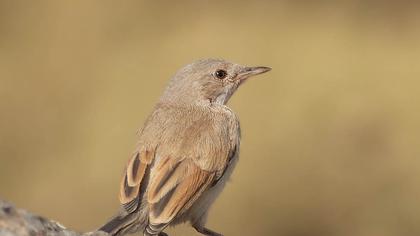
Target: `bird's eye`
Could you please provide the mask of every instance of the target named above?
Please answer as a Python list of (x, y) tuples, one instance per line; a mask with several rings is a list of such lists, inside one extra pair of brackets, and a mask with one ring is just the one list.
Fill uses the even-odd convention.
[(215, 75), (215, 77), (219, 79), (223, 79), (226, 78), (227, 74), (228, 73), (224, 70), (217, 70), (214, 75)]

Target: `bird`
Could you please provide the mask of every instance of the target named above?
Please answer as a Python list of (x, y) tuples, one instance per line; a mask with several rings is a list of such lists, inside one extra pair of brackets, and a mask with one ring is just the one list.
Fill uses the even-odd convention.
[(120, 186), (119, 198), (120, 206), (118, 213), (97, 230), (106, 232), (112, 235), (124, 235), (128, 233), (141, 233), (145, 236), (168, 236), (163, 230), (168, 226), (173, 226), (183, 223), (188, 223), (200, 234), (210, 236), (221, 236), (223, 235), (206, 227), (209, 209), (224, 187), (238, 161), (240, 141), (240, 126), (238, 116), (228, 107), (227, 103), (236, 90), (250, 77), (270, 71), (271, 68), (262, 66), (252, 67), (244, 66), (221, 59), (201, 59), (183, 67), (171, 78), (165, 90), (145, 122), (143, 127), (138, 132), (138, 141), (134, 151), (126, 166)]

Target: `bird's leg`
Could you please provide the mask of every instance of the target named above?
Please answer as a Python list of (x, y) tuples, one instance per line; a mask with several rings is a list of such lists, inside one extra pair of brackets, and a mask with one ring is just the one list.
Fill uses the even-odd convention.
[(204, 235), (209, 236), (223, 236), (223, 235), (207, 228), (203, 226), (199, 226), (193, 225), (194, 229), (198, 232)]

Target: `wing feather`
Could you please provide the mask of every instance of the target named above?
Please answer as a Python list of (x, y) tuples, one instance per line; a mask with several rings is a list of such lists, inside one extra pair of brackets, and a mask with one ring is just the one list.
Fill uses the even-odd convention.
[(156, 175), (152, 175), (151, 183), (148, 194), (148, 201), (150, 205), (150, 213), (149, 215), (151, 224), (162, 224), (169, 223), (176, 215), (181, 214), (186, 211), (201, 194), (201, 193), (208, 188), (215, 179), (215, 173), (200, 169), (193, 161), (188, 159), (180, 161), (178, 160), (165, 160), (162, 161), (163, 165)]
[(135, 152), (132, 157), (129, 161), (126, 168), (123, 179), (122, 179), (119, 197), (120, 201), (123, 206), (129, 213), (133, 212), (137, 209), (140, 200), (145, 191), (146, 187), (144, 183), (148, 181), (148, 172), (150, 172), (150, 165), (153, 158), (153, 152), (147, 151), (140, 152)]

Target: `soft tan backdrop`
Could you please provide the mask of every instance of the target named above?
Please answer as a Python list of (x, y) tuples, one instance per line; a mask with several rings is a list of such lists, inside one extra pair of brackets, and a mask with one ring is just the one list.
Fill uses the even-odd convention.
[[(279, 235), (296, 236), (403, 236), (420, 234), (420, 94), (420, 7), (405, 1), (239, 1), (227, 3), (223, 1), (114, 1), (110, 0), (68, 1), (12, 1), (0, 0), (0, 196), (34, 212), (53, 218), (70, 227), (85, 231), (99, 226), (115, 212), (118, 206), (117, 193), (122, 170), (136, 142), (135, 130), (140, 127), (161, 93), (169, 77), (182, 65), (202, 57), (222, 57), (242, 64), (271, 66), (273, 71), (243, 85), (229, 104), (241, 118), (243, 133), (241, 159), (231, 182), (212, 209), (209, 226), (229, 236)], [(198, 235), (190, 227), (183, 226), (168, 230), (174, 235)]]

